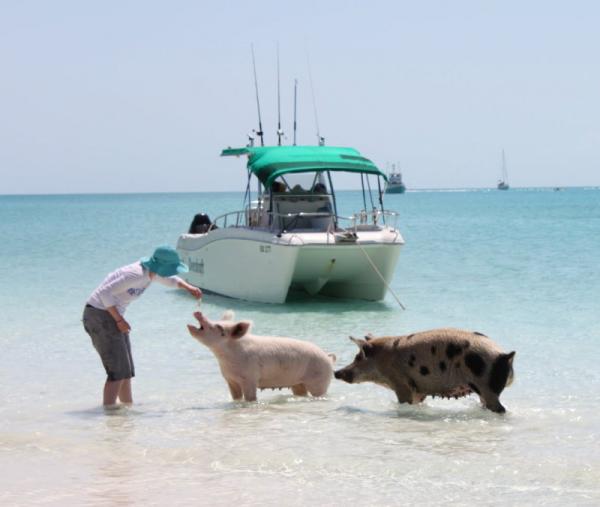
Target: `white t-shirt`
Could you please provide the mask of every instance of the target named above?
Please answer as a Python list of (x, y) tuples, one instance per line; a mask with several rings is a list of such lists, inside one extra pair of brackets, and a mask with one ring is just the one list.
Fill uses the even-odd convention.
[[(109, 274), (104, 280), (99, 287), (96, 288), (87, 301), (88, 304), (98, 309), (105, 310), (111, 306), (115, 306), (120, 314), (124, 314), (126, 307), (134, 300), (141, 296), (146, 289), (152, 282), (149, 275), (149, 271), (143, 267), (139, 261), (138, 262), (122, 267)], [(179, 276), (165, 277), (155, 275), (154, 279), (166, 286), (176, 288), (182, 280)]]

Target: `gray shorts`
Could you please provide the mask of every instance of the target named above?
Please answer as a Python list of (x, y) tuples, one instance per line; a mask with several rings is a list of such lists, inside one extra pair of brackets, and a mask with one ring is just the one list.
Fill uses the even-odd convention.
[(120, 332), (114, 320), (108, 311), (97, 309), (87, 304), (84, 310), (82, 319), (84, 328), (91, 338), (94, 347), (100, 356), (103, 365), (106, 371), (108, 380), (113, 381), (127, 379), (134, 377), (135, 373), (129, 337), (127, 333)]

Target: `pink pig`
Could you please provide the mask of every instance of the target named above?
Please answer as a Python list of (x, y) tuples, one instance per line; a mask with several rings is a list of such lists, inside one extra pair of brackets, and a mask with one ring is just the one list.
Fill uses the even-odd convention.
[(248, 334), (251, 323), (247, 321), (233, 322), (233, 312), (226, 312), (221, 321), (212, 322), (200, 312), (193, 313), (201, 327), (188, 325), (189, 332), (195, 338), (210, 349), (218, 359), (222, 374), (227, 382), (232, 398), (238, 400), (255, 401), (257, 388), (291, 388), (295, 396), (306, 396), (308, 392), (313, 396), (322, 396), (326, 393), (332, 377), (335, 356), (327, 354), (315, 344), (291, 338), (259, 336)]

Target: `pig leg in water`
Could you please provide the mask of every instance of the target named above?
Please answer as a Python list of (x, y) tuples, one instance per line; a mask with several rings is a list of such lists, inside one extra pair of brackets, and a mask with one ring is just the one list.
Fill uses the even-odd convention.
[(303, 384), (297, 384), (293, 386), (292, 387), (292, 391), (295, 396), (307, 396), (308, 392), (306, 386)]
[(257, 400), (257, 387), (255, 383), (252, 383), (248, 381), (242, 385), (242, 389), (245, 401), (249, 401), (248, 402)]
[(231, 396), (233, 400), (238, 400), (242, 399), (242, 395), (243, 396), (241, 387), (236, 383), (232, 381), (228, 380), (227, 381)]

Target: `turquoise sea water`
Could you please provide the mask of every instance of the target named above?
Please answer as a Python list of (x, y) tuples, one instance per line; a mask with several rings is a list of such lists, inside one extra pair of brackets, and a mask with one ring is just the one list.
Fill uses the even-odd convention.
[[(197, 304), (183, 293), (154, 286), (128, 309), (137, 375), (134, 381), (135, 407), (107, 414), (99, 407), (104, 371), (79, 321), (86, 298), (109, 271), (149, 254), (160, 243), (174, 244), (198, 210), (214, 215), (241, 208), (240, 193), (40, 196), (0, 196), (0, 309), (0, 504), (5, 505), (365, 505), (455, 504), (514, 505), (599, 505), (600, 497), (600, 189), (425, 192), (386, 196), (386, 207), (401, 212), (399, 226), (406, 240), (392, 286), (406, 307), (403, 312), (390, 295), (381, 303), (297, 298), (285, 305), (261, 305), (207, 294), (201, 308), (212, 319), (233, 308), (238, 318), (253, 319), (255, 333), (285, 335), (313, 341), (338, 357), (338, 365), (348, 364), (356, 353), (347, 335), (404, 333), (444, 326), (462, 327), (486, 333), (507, 350), (516, 350), (514, 384), (501, 395), (508, 412), (504, 417), (482, 410), (475, 396), (459, 400), (429, 400), (421, 406), (398, 406), (392, 392), (374, 385), (350, 385), (333, 380), (326, 399), (301, 399), (283, 391), (263, 391), (257, 404), (232, 403), (214, 357), (188, 335), (186, 327)], [(359, 193), (344, 192), (338, 198), (346, 213), (361, 207)]]

